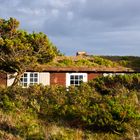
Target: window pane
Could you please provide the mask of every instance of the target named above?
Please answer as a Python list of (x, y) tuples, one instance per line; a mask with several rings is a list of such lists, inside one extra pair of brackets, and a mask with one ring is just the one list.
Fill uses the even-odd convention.
[(37, 84), (38, 80), (37, 78), (36, 78), (34, 78), (34, 82), (36, 82)]
[(27, 77), (27, 73), (26, 72), (23, 76), (23, 77)]
[(26, 87), (27, 87), (27, 83), (24, 83), (23, 86)]
[(34, 77), (38, 77), (38, 74), (36, 73), (35, 72)]
[(33, 82), (33, 78), (30, 78), (30, 82)]
[(79, 79), (83, 79), (83, 75), (81, 75), (80, 74)]
[(33, 77), (33, 73), (30, 73), (30, 77)]
[(71, 74), (70, 79), (74, 79), (74, 75), (72, 75)]
[(70, 84), (74, 84), (74, 81), (72, 80), (71, 79)]
[(78, 81), (74, 81), (76, 82), (74, 83), (78, 85)]
[(22, 79), (25, 80), (22, 82), (27, 82), (27, 78)]
[(78, 75), (75, 75), (75, 79), (78, 79)]

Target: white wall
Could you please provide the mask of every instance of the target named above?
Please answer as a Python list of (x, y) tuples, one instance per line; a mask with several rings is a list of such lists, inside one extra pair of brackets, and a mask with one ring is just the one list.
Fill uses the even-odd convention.
[(15, 74), (17, 73), (13, 74), (7, 74), (7, 86), (11, 86), (13, 83), (15, 78), (13, 76), (17, 75)]
[(112, 77), (110, 76), (120, 75), (124, 75), (124, 73), (103, 73), (104, 78), (105, 77), (108, 76)]
[(50, 73), (48, 72), (43, 72), (39, 73), (39, 83), (40, 83), (44, 85), (50, 85)]
[[(46, 85), (50, 85), (50, 73), (48, 72), (40, 72), (38, 78), (39, 78), (39, 82), (37, 83), (43, 84), (45, 86)], [(11, 86), (13, 83), (15, 78), (12, 77), (12, 74), (8, 74), (7, 77), (7, 86)], [(16, 75), (16, 74), (17, 73), (13, 74)], [(28, 73), (27, 71), (26, 73)]]

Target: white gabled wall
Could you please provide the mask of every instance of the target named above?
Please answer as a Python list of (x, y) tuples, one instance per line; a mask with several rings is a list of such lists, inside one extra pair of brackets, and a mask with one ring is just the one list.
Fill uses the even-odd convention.
[[(39, 75), (38, 76), (39, 80), (38, 83), (43, 84), (45, 86), (46, 85), (50, 85), (50, 73), (48, 72), (42, 72), (38, 73)], [(7, 86), (11, 86), (13, 83), (15, 78), (11, 78), (12, 76), (12, 74), (7, 74)], [(16, 75), (16, 74), (17, 73), (13, 74)], [(27, 71), (26, 73), (28, 73)]]
[(13, 76), (17, 75), (15, 74), (17, 73), (13, 74), (7, 74), (7, 86), (11, 86), (13, 83), (15, 78)]
[(40, 83), (44, 85), (50, 85), (50, 73), (48, 72), (43, 72), (39, 73), (39, 83)]

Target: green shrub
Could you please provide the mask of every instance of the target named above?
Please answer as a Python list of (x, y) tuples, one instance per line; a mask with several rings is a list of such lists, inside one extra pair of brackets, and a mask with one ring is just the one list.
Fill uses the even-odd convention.
[(62, 59), (64, 60), (59, 60), (58, 64), (62, 66), (69, 66), (73, 65), (73, 60), (71, 59)]
[[(79, 128), (84, 130), (97, 131), (105, 133), (107, 132), (119, 134), (124, 134), (128, 131), (131, 133), (140, 127), (140, 114), (139, 103), (137, 94), (139, 93), (140, 87), (140, 75), (136, 74), (132, 75), (122, 75), (109, 77), (101, 77), (87, 83), (83, 83), (78, 87), (72, 86), (68, 88), (61, 86), (46, 86), (38, 85), (32, 86), (26, 89), (23, 89), (20, 87), (0, 89), (1, 94), (0, 99), (0, 104), (1, 110), (10, 112), (14, 114), (18, 113), (20, 118), (17, 117), (16, 125), (15, 126), (18, 131), (18, 133), (21, 137), (25, 137), (29, 139), (36, 137), (42, 139), (45, 137), (45, 133), (42, 129), (41, 123), (38, 123), (37, 119), (42, 121), (44, 124), (50, 122), (56, 122), (62, 124), (62, 123), (70, 127)], [(133, 130), (131, 132), (128, 130)]]
[(110, 60), (103, 58), (102, 58), (98, 56), (94, 56), (94, 63), (95, 63), (99, 65), (110, 67), (118, 66), (116, 65), (118, 64)]

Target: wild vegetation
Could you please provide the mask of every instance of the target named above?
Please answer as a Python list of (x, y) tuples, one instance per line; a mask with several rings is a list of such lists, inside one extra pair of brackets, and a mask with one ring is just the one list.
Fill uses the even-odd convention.
[(138, 69), (139, 69), (140, 65), (140, 57), (128, 56), (97, 56), (93, 55), (91, 56), (82, 56), (84, 57), (78, 56), (59, 56), (55, 57), (55, 59), (49, 63), (48, 63), (43, 66), (42, 64), (42, 67), (52, 66), (59, 67), (68, 67), (66, 66), (73, 67), (89, 67), (104, 68), (102, 67), (111, 68), (129, 68), (133, 70)]
[(136, 56), (100, 56), (104, 59), (106, 59), (111, 61), (117, 63), (122, 66), (134, 69), (139, 69), (140, 65), (139, 61), (140, 63), (140, 57)]
[(16, 85), (22, 74), (29, 68), (35, 68), (37, 65), (42, 66), (53, 66), (66, 67), (64, 66), (80, 67), (84, 66), (91, 67), (125, 67), (133, 69), (139, 68), (140, 64), (140, 57), (127, 57), (94, 56), (70, 57), (62, 56), (58, 49), (53, 45), (45, 34), (41, 33), (30, 33), (18, 29), (19, 23), (16, 19), (11, 18), (7, 20), (0, 18), (0, 71), (9, 72), (17, 72), (15, 79), (14, 86), (5, 88), (0, 87), (0, 139), (5, 140), (20, 140), (24, 139), (31, 140), (78, 140), (82, 139), (87, 140), (89, 139), (94, 140), (123, 140), (140, 139), (140, 75), (136, 74), (130, 75), (106, 77), (100, 77), (87, 83), (83, 83), (78, 87), (72, 87), (67, 88), (62, 86), (51, 86), (35, 85), (28, 88), (23, 88)]
[(18, 84), (20, 78), (27, 69), (33, 69), (39, 65), (39, 67), (55, 66), (64, 67), (68, 66), (75, 67), (107, 67), (112, 68), (116, 67), (122, 68), (120, 67), (125, 67), (133, 69), (138, 69), (140, 65), (139, 61), (140, 61), (139, 57), (132, 57), (126, 56), (125, 57), (95, 56), (72, 57), (62, 56), (62, 55), (59, 50), (58, 50), (44, 33), (38, 33), (32, 32), (34, 33), (29, 33), (26, 31), (18, 29), (19, 27), (19, 21), (13, 18), (11, 18), (7, 20), (3, 19), (0, 19), (0, 71), (7, 73), (10, 72), (16, 72), (16, 74), (11, 76), (15, 77), (15, 82), (14, 80), (13, 86), (17, 85), (17, 82)]
[(34, 33), (29, 33), (26, 31), (20, 30), (18, 29), (19, 25), (19, 21), (13, 18), (11, 18), (7, 20), (4, 19), (0, 19), (0, 70), (6, 73), (11, 72), (16, 72), (15, 79), (13, 85), (16, 85), (18, 82), (22, 74), (30, 67), (35, 67), (36, 64), (40, 63), (42, 63), (40, 64), (49, 62), (53, 60), (55, 56), (60, 55), (60, 53), (57, 48), (53, 45), (45, 34), (41, 33), (37, 33), (33, 32)]
[(101, 77), (87, 83), (83, 83), (80, 87), (71, 87), (67, 88), (62, 86), (46, 86), (38, 85), (32, 86), (26, 89), (19, 87), (15, 87), (1, 88), (0, 91), (0, 139), (13, 139), (17, 140), (24, 139), (29, 139), (43, 140), (47, 139), (54, 140), (71, 140), (75, 139), (78, 140), (82, 139), (105, 140), (123, 140), (135, 138), (140, 138), (140, 103), (140, 75), (136, 74), (131, 75), (118, 76), (106, 77)]

